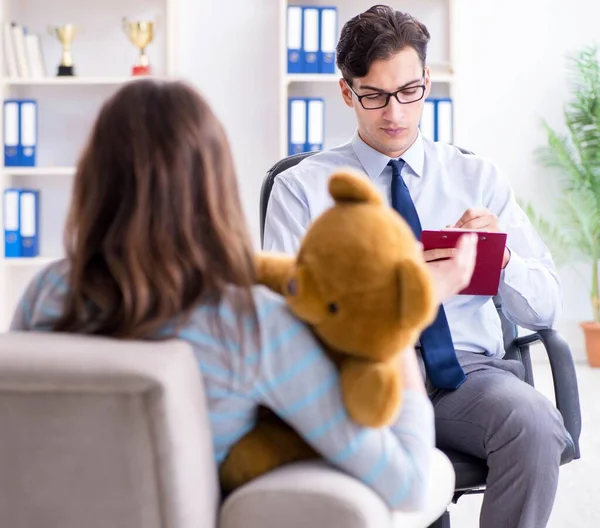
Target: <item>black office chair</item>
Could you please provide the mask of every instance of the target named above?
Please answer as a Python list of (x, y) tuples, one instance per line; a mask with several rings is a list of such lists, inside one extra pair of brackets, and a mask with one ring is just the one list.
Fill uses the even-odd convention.
[[(569, 346), (558, 332), (552, 329), (545, 329), (529, 335), (518, 337), (517, 327), (505, 317), (501, 309), (501, 299), (495, 296), (494, 301), (501, 319), (506, 353), (504, 359), (515, 359), (521, 361), (525, 368), (525, 381), (534, 387), (533, 371), (530, 353), (530, 345), (541, 342), (545, 348), (549, 358), (554, 385), (555, 403), (563, 418), (568, 435), (567, 444), (561, 458), (561, 465), (580, 458), (579, 441), (581, 426), (580, 406), (575, 367)], [(484, 493), (488, 470), (486, 461), (457, 451), (444, 451), (453, 464), (456, 476), (455, 493), (453, 499), (454, 504), (464, 494)], [(278, 174), (297, 164), (316, 152), (307, 152), (289, 156), (275, 163), (267, 173), (261, 188), (260, 211), (261, 247), (264, 241), (264, 227), (268, 201), (274, 181)], [(450, 528), (450, 519), (449, 510), (429, 528)], [(457, 147), (465, 154), (473, 154), (470, 151)]]

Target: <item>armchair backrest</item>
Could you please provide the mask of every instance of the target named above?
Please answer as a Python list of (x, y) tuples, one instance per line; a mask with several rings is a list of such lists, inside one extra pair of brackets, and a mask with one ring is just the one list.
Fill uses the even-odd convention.
[(219, 493), (208, 416), (200, 373), (191, 348), (181, 341), (151, 342), (119, 341), (105, 338), (51, 333), (24, 332), (0, 334), (0, 469), (0, 506), (3, 527), (58, 526), (62, 528), (191, 528), (216, 526)]
[(264, 231), (268, 202), (275, 178), (281, 173), (289, 168), (294, 166), (301, 162), (304, 159), (316, 153), (314, 152), (303, 152), (294, 154), (280, 160), (271, 167), (263, 180), (260, 195), (260, 227), (261, 247), (264, 242)]
[[(264, 241), (264, 229), (268, 203), (270, 194), (276, 177), (285, 170), (296, 165), (306, 158), (315, 154), (317, 152), (304, 152), (291, 155), (276, 162), (267, 172), (262, 182), (260, 197), (260, 227), (261, 247)], [(515, 342), (518, 332), (516, 325), (507, 319), (502, 310), (501, 300), (498, 296), (493, 299), (500, 318), (503, 330), (504, 344), (507, 359), (523, 359), (519, 357), (520, 352)], [(471, 155), (473, 152), (463, 148), (456, 146), (462, 153)]]

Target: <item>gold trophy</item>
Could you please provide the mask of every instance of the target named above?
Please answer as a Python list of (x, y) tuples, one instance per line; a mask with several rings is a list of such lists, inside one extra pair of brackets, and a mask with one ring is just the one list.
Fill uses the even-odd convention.
[(140, 49), (140, 53), (136, 64), (132, 68), (132, 76), (147, 75), (151, 73), (151, 69), (146, 51), (146, 47), (151, 43), (154, 37), (155, 23), (150, 21), (129, 21), (125, 16), (123, 19), (123, 29), (129, 39), (136, 47)]
[(61, 61), (58, 67), (57, 76), (74, 76), (75, 74), (71, 51), (71, 45), (74, 38), (81, 30), (81, 28), (70, 24), (60, 26), (48, 26), (48, 30), (49, 34), (57, 38), (61, 43), (63, 48), (62, 52)]

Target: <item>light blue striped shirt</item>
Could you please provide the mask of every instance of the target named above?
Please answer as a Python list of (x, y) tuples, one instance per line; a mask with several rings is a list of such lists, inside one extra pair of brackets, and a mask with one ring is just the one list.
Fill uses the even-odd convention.
[[(498, 216), (500, 229), (507, 233), (507, 246), (511, 252), (510, 261), (501, 274), (499, 290), (505, 315), (519, 326), (533, 330), (552, 327), (560, 315), (562, 304), (562, 288), (550, 253), (517, 203), (509, 183), (493, 163), (479, 156), (462, 154), (456, 147), (442, 143), (435, 143), (420, 136), (402, 157), (406, 162), (402, 174), (415, 204), (423, 229), (437, 230), (456, 223), (468, 208), (485, 207)], [(335, 168), (346, 166), (365, 172), (387, 202), (391, 203), (391, 168), (387, 166), (390, 158), (370, 147), (356, 133), (351, 141), (338, 147), (315, 154), (277, 176), (271, 192), (266, 216), (263, 248), (268, 251), (281, 251), (295, 254), (302, 238), (311, 222), (334, 203), (328, 192), (328, 178)], [(499, 357), (504, 355), (503, 337), (500, 319), (491, 297), (458, 295), (444, 303), (456, 350), (477, 352)]]
[[(253, 292), (258, 315), (258, 328), (254, 327), (250, 313), (244, 321), (238, 321), (233, 309), (237, 290), (230, 288), (219, 307), (198, 306), (187, 324), (179, 333), (179, 337), (192, 345), (202, 374), (207, 393), (216, 462), (221, 462), (227, 455), (232, 445), (254, 426), (258, 405), (269, 407), (296, 429), (323, 457), (371, 487), (394, 509), (416, 510), (424, 504), (431, 454), (434, 444), (434, 422), (432, 405), (425, 395), (414, 391), (405, 391), (401, 413), (392, 427), (377, 429), (360, 427), (350, 419), (343, 407), (336, 368), (326, 356), (310, 330), (290, 313), (283, 298), (260, 286), (255, 286)], [(66, 276), (69, 264), (63, 260), (50, 265), (39, 273), (28, 286), (14, 315), (10, 330), (48, 331), (61, 312), (67, 287)], [(212, 316), (216, 316), (222, 323), (222, 335), (218, 330)]]

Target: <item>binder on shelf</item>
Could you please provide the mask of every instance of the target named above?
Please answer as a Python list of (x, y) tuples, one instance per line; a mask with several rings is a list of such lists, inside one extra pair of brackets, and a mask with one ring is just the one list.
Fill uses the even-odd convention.
[(290, 5), (287, 10), (287, 69), (288, 73), (302, 73), (303, 69), (303, 63), (302, 59), (303, 47), (302, 43), (303, 35), (303, 10), (302, 6)]
[(4, 152), (4, 166), (9, 167), (13, 167), (20, 166), (19, 152), (20, 124), (20, 107), (19, 100), (13, 99), (4, 100), (3, 122)]
[(37, 137), (37, 100), (25, 99), (20, 101), (20, 126), (19, 161), (21, 166), (31, 167), (36, 165)]
[(9, 188), (4, 190), (3, 201), (3, 205), (4, 213), (3, 218), (4, 224), (5, 258), (16, 258), (21, 257), (22, 252), (21, 247), (20, 220), (20, 189)]
[(4, 22), (2, 28), (3, 35), (5, 74), (9, 77), (19, 77), (15, 48), (13, 42), (13, 33), (12, 29), (14, 24), (8, 22)]
[(453, 104), (451, 98), (440, 98), (436, 100), (436, 122), (437, 128), (436, 141), (452, 144), (453, 142)]
[(35, 78), (41, 78), (46, 77), (47, 74), (43, 57), (43, 54), (39, 35), (28, 33), (24, 37), (25, 48), (29, 69), (30, 77)]
[(25, 32), (23, 27), (18, 24), (12, 24), (12, 41), (16, 59), (17, 69), (20, 77), (29, 79), (30, 75), (29, 62), (28, 64), (25, 43)]
[(19, 196), (20, 200), (19, 207), (21, 251), (21, 257), (31, 258), (39, 256), (39, 191), (30, 189), (22, 189)]
[(307, 142), (304, 150), (307, 152), (315, 151), (319, 151), (323, 149), (324, 135), (324, 100), (320, 98), (307, 98)]
[(320, 39), (319, 15), (320, 9), (317, 7), (303, 7), (303, 35), (302, 44), (303, 46), (302, 53), (303, 73), (319, 73), (319, 64), (318, 57), (319, 53)]
[(289, 98), (288, 123), (288, 134), (289, 142), (288, 151), (289, 155), (304, 152), (307, 141), (307, 101), (303, 98)]
[(424, 137), (432, 141), (435, 141), (435, 108), (436, 104), (434, 99), (425, 99), (424, 105), (421, 118), (419, 128), (420, 126), (421, 133)]
[(46, 76), (46, 71), (41, 44), (40, 36), (37, 34), (29, 33), (26, 28), (14, 22), (6, 22), (0, 23), (2, 34), (2, 39), (4, 46), (4, 62), (5, 66), (4, 71), (7, 76), (13, 78), (41, 78)]
[(453, 144), (453, 103), (451, 98), (428, 98), (425, 102), (419, 127), (423, 136), (432, 141)]
[(336, 63), (337, 22), (337, 7), (320, 7), (320, 44), (318, 56), (319, 68), (319, 73), (326, 74), (331, 74), (335, 73)]

